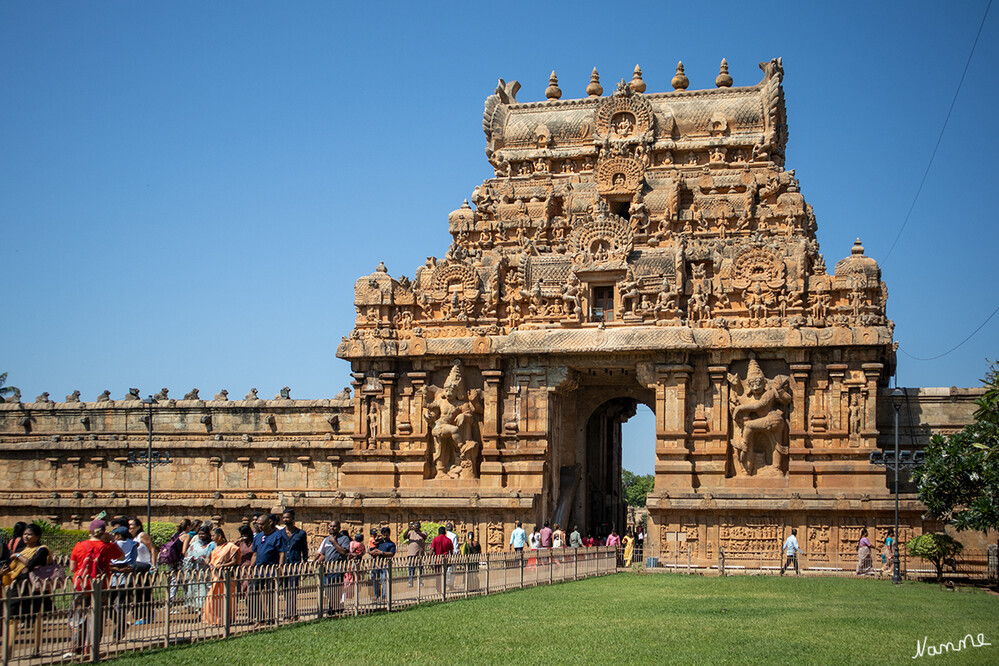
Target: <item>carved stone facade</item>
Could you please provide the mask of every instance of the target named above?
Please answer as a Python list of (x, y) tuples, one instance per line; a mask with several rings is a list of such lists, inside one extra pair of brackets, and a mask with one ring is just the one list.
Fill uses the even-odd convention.
[[(170, 517), (205, 510), (232, 520), (252, 506), (293, 505), (317, 522), (336, 512), (348, 525), (388, 524), (398, 531), (411, 517), (455, 521), (459, 532), (473, 527), (492, 551), (503, 547), (515, 520), (551, 520), (595, 533), (623, 523), (620, 426), (642, 402), (655, 412), (656, 486), (648, 501), (653, 535), (682, 532), (700, 560), (715, 558), (719, 545), (734, 553), (771, 548), (797, 525), (812, 556), (831, 560), (860, 527), (885, 525), (892, 506), (883, 471), (868, 464), (884, 415), (882, 394), (894, 369), (893, 324), (885, 316), (887, 292), (877, 264), (858, 242), (830, 275), (816, 239), (816, 219), (784, 161), (787, 128), (780, 59), (761, 64), (764, 79), (754, 86), (734, 87), (724, 71), (717, 89), (689, 91), (680, 66), (672, 92), (646, 94), (640, 71), (605, 98), (595, 71), (586, 99), (562, 100), (554, 73), (544, 102), (516, 102), (519, 84), (501, 81), (485, 105), (486, 153), (496, 172), (447, 218), (453, 241), (443, 258), (429, 257), (412, 278), (390, 276), (384, 264), (355, 283), (356, 324), (336, 352), (352, 364), (352, 389), (332, 401), (293, 401), (287, 388), (273, 400), (229, 401), (224, 390), (212, 401), (164, 398), (154, 409), (155, 446), (168, 446), (178, 463), (157, 473), (157, 513)], [(54, 522), (79, 523), (93, 506), (135, 506), (140, 477), (120, 463), (145, 440), (144, 410), (133, 392), (125, 402), (1, 404), (3, 456), (25, 472), (13, 481), (8, 500), (48, 512)], [(902, 504), (907, 528), (922, 530), (921, 509), (909, 495)], [(967, 419), (969, 399), (955, 408)]]

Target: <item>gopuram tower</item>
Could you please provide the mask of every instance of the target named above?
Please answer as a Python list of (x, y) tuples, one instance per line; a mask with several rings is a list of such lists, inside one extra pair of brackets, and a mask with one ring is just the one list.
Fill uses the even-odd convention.
[[(711, 561), (722, 546), (729, 554), (771, 548), (793, 526), (812, 560), (831, 559), (856, 540), (861, 526), (888, 524), (892, 504), (884, 473), (867, 462), (878, 441), (878, 395), (894, 371), (893, 326), (885, 315), (887, 293), (878, 266), (858, 243), (829, 271), (816, 239), (816, 220), (784, 158), (788, 133), (780, 59), (760, 64), (764, 78), (754, 86), (734, 87), (724, 61), (714, 89), (690, 91), (680, 63), (670, 92), (648, 93), (640, 70), (605, 97), (595, 69), (584, 99), (564, 100), (554, 72), (542, 102), (517, 102), (519, 83), (501, 81), (485, 104), (486, 154), (495, 171), (447, 221), (454, 241), (441, 258), (429, 257), (412, 277), (391, 277), (383, 265), (355, 282), (356, 325), (336, 353), (353, 364), (353, 447), (344, 454), (339, 486), (365, 514), (454, 516), (469, 526), (478, 524), (491, 551), (503, 547), (515, 520), (548, 520), (596, 534), (624, 524), (621, 484), (621, 426), (642, 402), (655, 412), (655, 489), (648, 500), (652, 543), (686, 542), (698, 561)], [(905, 529), (920, 528), (919, 507), (908, 501), (903, 508)]]

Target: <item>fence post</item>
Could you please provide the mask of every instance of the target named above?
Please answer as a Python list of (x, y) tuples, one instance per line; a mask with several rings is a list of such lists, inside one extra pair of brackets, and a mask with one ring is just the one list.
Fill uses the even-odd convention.
[(91, 607), (92, 622), (91, 627), (91, 661), (97, 663), (100, 659), (100, 643), (102, 638), (103, 622), (103, 576), (92, 580)]
[(385, 579), (382, 583), (387, 586), (387, 609), (390, 613), (392, 610), (392, 592), (393, 570), (393, 558), (387, 558), (388, 562), (385, 570), (384, 571)]
[(232, 569), (226, 568), (223, 573), (223, 591), (224, 595), (223, 600), (222, 609), (224, 616), (224, 637), (227, 638), (230, 636), (231, 628), (231, 605), (232, 583)]
[(359, 560), (355, 560), (354, 565), (355, 566), (354, 573), (354, 579), (352, 584), (354, 585), (353, 595), (354, 601), (354, 614), (355, 616), (359, 615), (360, 578), (362, 568)]
[(995, 584), (999, 579), (999, 547), (995, 544), (989, 544), (987, 550), (987, 577), (990, 583)]
[(280, 616), (280, 586), (281, 569), (280, 565), (274, 565), (271, 567), (273, 570), (273, 599), (272, 610), (274, 618), (274, 625), (276, 628), (279, 624)]
[(554, 550), (549, 550), (548, 553), (549, 584), (552, 584), (554, 581)]
[(687, 560), (687, 571), (688, 575), (692, 574), (691, 563), (691, 552), (689, 544), (686, 546)]
[(169, 647), (170, 643), (170, 636), (171, 596), (171, 572), (167, 572), (166, 576), (162, 576), (161, 580), (165, 580), (166, 584), (164, 588), (165, 592), (165, 619), (164, 642), (164, 647)]
[(524, 589), (524, 569), (525, 565), (524, 560), (523, 551), (520, 551), (520, 582), (519, 589)]
[[(325, 562), (321, 561), (315, 567), (316, 571), (318, 592), (317, 611), (317, 618), (322, 620), (324, 613), (325, 604), (324, 603), (326, 587)], [(329, 594), (333, 594), (331, 590)]]
[(13, 594), (14, 586), (11, 585), (4, 596), (3, 609), (3, 625), (2, 629), (3, 635), (2, 647), (3, 651), (3, 665), (6, 666), (9, 662), (9, 657), (12, 647), (12, 638), (10, 634), (10, 629), (11, 619), (13, 615), (12, 607), (13, 603)]
[(579, 548), (577, 547), (573, 549), (573, 565), (574, 563), (573, 581), (578, 580), (578, 570)]
[(719, 546), (718, 553), (718, 564), (719, 572), (720, 576), (725, 576), (725, 553), (724, 546)]
[(411, 563), (416, 563), (417, 573), (416, 596), (417, 605), (419, 605), (421, 601), (421, 589), (423, 584), (422, 579), (424, 556), (419, 556), (419, 559), (414, 558)]
[[(485, 556), (485, 561), (486, 565), (485, 570), (485, 582), (484, 595), (488, 596), (490, 592), (489, 587), (490, 558), (488, 553)], [(480, 570), (481, 568), (481, 558), (480, 560)]]

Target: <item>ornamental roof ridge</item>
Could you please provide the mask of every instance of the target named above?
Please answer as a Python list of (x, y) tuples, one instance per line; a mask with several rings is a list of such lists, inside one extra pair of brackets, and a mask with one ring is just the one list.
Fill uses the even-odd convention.
[[(656, 92), (640, 93), (644, 98), (652, 100), (667, 99), (675, 99), (708, 96), (718, 96), (723, 97), (757, 93), (763, 89), (766, 79), (750, 86), (736, 86), (717, 88), (707, 88), (692, 90), (679, 90)], [(547, 108), (552, 108), (593, 105), (598, 104), (612, 98), (612, 96), (599, 96), (552, 100), (542, 100), (526, 102), (505, 105), (511, 110), (518, 110), (542, 107)]]

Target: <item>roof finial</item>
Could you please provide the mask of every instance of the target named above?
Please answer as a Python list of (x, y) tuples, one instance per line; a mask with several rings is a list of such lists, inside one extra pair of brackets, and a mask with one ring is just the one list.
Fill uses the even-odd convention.
[(863, 255), (865, 249), (861, 242), (861, 240), (858, 236), (851, 250), (851, 255)]
[(733, 80), (728, 71), (728, 65), (727, 60), (723, 58), (720, 65), (720, 72), (715, 82), (717, 87), (731, 87), (733, 84)]
[(603, 88), (600, 84), (598, 71), (595, 67), (592, 72), (590, 82), (586, 89), (587, 94), (591, 97), (596, 97), (601, 96), (603, 92)]
[(555, 71), (553, 70), (549, 79), (549, 84), (545, 91), (546, 99), (557, 100), (561, 98), (562, 92), (558, 85), (558, 80)]
[(684, 72), (684, 66), (681, 60), (679, 61), (676, 69), (676, 73), (671, 82), (674, 89), (679, 90), (685, 90), (689, 85), (689, 81)]
[(645, 93), (647, 86), (642, 77), (642, 72), (640, 66), (636, 64), (633, 75), (633, 79), (630, 84), (631, 90), (636, 93)]

